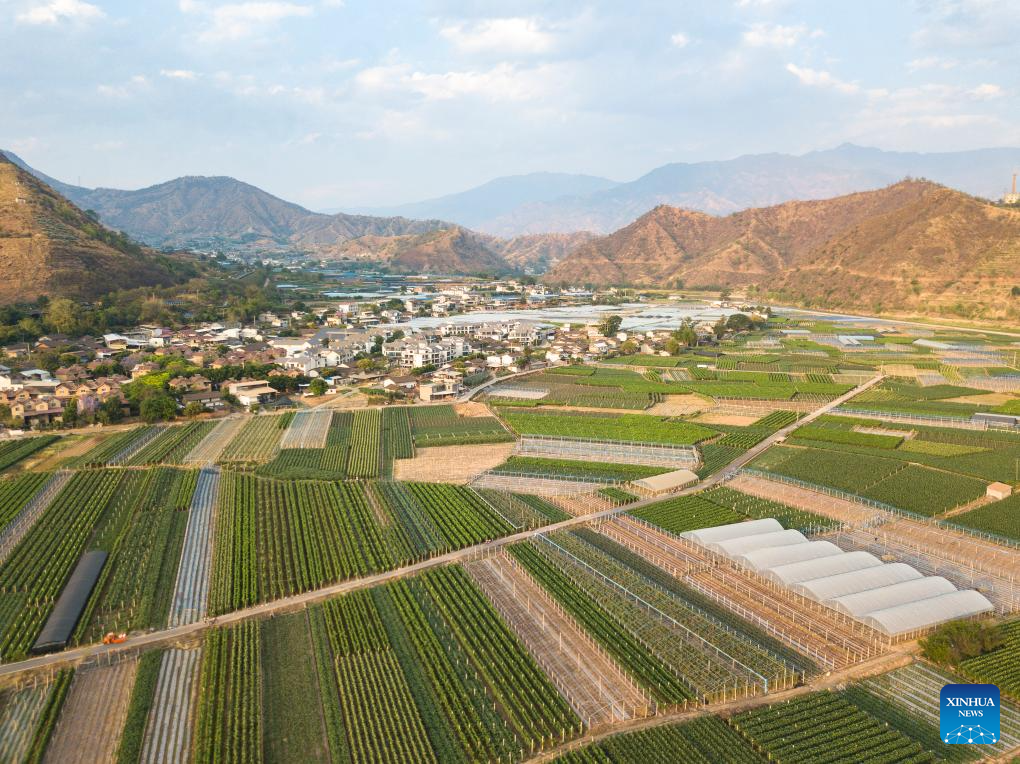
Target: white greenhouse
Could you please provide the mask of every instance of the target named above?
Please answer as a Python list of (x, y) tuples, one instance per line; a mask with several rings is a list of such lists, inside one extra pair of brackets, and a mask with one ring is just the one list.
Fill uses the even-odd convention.
[(840, 548), (828, 541), (810, 542), (752, 550), (732, 557), (737, 563), (757, 571), (765, 572), (777, 567), (784, 567), (789, 564), (831, 557), (836, 555), (843, 556), (844, 552)]
[(941, 576), (927, 576), (892, 585), (860, 592), (829, 600), (827, 604), (853, 617), (861, 617), (873, 611), (894, 607), (912, 602), (925, 600), (948, 593), (957, 591), (956, 586)]
[(683, 536), (797, 594), (830, 607), (869, 626), (891, 638), (910, 635), (947, 621), (988, 612), (994, 607), (983, 595), (973, 590), (958, 590), (947, 578), (925, 575), (906, 563), (884, 563), (873, 554), (862, 551), (846, 552), (828, 540), (811, 541), (797, 530), (783, 530), (779, 522), (772, 518), (687, 532)]
[(869, 552), (856, 551), (847, 553), (839, 554), (782, 565), (770, 568), (765, 575), (775, 582), (789, 586), (801, 582), (855, 571), (883, 565), (882, 561)]
[(960, 590), (928, 599), (868, 613), (860, 620), (887, 635), (894, 637), (930, 627), (958, 618), (962, 618), (991, 611), (995, 608), (990, 601), (977, 591), (971, 590)]

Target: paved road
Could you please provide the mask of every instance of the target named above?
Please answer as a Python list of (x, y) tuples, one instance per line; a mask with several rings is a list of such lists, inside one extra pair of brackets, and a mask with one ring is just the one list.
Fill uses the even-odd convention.
[[(0, 679), (26, 671), (54, 668), (88, 659), (193, 639), (210, 628), (297, 609), (349, 592), (374, 586), (434, 568), (483, 556), (502, 547), (546, 533), (552, 533), (640, 508), (663, 498), (655, 497), (569, 519), (539, 528), (525, 531), (451, 552), (410, 565), (368, 576), (342, 582), (190, 624), (132, 636), (125, 642), (118, 645), (91, 645), (11, 663), (0, 665)], [(728, 479), (752, 459), (801, 425), (813, 420), (881, 381), (882, 377), (874, 377), (846, 394), (820, 407), (795, 423), (776, 432), (705, 480), (671, 495), (682, 496), (714, 486)]]

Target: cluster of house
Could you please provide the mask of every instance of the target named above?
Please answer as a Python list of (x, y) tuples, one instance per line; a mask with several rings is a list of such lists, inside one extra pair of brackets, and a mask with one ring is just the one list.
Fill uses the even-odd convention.
[(24, 369), (16, 372), (6, 365), (0, 365), (0, 404), (8, 406), (12, 417), (22, 419), (28, 427), (47, 424), (62, 416), (66, 404), (73, 400), (77, 402), (78, 411), (85, 414), (94, 413), (102, 403), (111, 398), (122, 400), (121, 385), (129, 380), (125, 377), (117, 375), (92, 378), (84, 368), (78, 365), (58, 368), (54, 374), (42, 369)]

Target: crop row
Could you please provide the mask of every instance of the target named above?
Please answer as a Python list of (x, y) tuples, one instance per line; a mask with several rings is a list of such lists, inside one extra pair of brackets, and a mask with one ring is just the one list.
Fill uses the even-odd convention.
[(192, 422), (179, 426), (169, 427), (135, 453), (125, 462), (130, 465), (180, 464), (191, 451), (216, 425), (211, 422)]
[(1003, 644), (997, 649), (987, 654), (965, 660), (961, 665), (961, 670), (976, 681), (996, 684), (1004, 694), (1020, 701), (1020, 620), (1003, 625), (1004, 637)]
[(219, 613), (387, 568), (392, 560), (361, 486), (356, 484), (303, 481), (277, 481), (244, 474), (227, 474), (222, 479), (211, 590), (211, 610)]
[(758, 750), (773, 760), (796, 764), (829, 761), (837, 751), (840, 760), (869, 764), (881, 762), (914, 762), (935, 761), (935, 757), (916, 742), (853, 705), (842, 696), (831, 692), (820, 692), (786, 702), (736, 715), (730, 719), (730, 724)]
[(80, 556), (97, 522), (107, 508), (118, 489), (124, 474), (120, 472), (101, 471), (78, 473), (68, 483), (0, 569), (0, 655), (6, 660), (25, 653), (34, 639), (75, 563)]
[(560, 413), (543, 413), (531, 411), (503, 410), (502, 415), (517, 433), (526, 434), (575, 437), (607, 440), (678, 444), (693, 444), (714, 436), (717, 432), (690, 422), (672, 420), (641, 414), (630, 414), (595, 416), (573, 416)]
[(667, 703), (679, 703), (691, 698), (692, 692), (670, 667), (652, 653), (647, 644), (639, 640), (609, 613), (601, 602), (583, 589), (553, 563), (546, 552), (530, 541), (511, 546), (510, 551), (530, 573), (620, 664), (626, 671), (652, 692), (658, 700)]
[(273, 457), (278, 449), (281, 437), (288, 427), (294, 412), (288, 412), (282, 415), (264, 415), (256, 416), (248, 420), (243, 427), (223, 450), (219, 461), (225, 463), (258, 463), (266, 461)]
[(408, 409), (411, 432), (415, 446), (431, 446), (497, 442), (512, 440), (510, 435), (495, 417), (459, 417), (451, 405), (417, 407)]
[(16, 476), (0, 480), (0, 533), (13, 520), (15, 519), (26, 505), (50, 477), (49, 473), (37, 473), (27, 472)]
[(54, 435), (45, 435), (37, 437), (10, 440), (0, 444), (0, 472), (12, 466), (49, 445), (59, 438)]
[(261, 655), (258, 622), (249, 620), (228, 628), (212, 630), (205, 638), (198, 696), (199, 700), (194, 747), (194, 760), (201, 763), (234, 762), (241, 764), (255, 764), (262, 761), (262, 688)]
[(556, 764), (668, 764), (676, 762), (695, 764), (714, 764), (719, 761), (734, 764), (760, 764), (765, 760), (752, 749), (744, 739), (717, 716), (705, 716), (694, 720), (679, 724), (657, 726), (646, 730), (614, 735), (599, 742), (563, 755), (554, 760)]

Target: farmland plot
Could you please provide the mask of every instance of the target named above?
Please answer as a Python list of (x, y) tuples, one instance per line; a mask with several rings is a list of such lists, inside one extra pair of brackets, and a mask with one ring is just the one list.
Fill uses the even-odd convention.
[(281, 439), (280, 444), (280, 449), (299, 448), (316, 449), (325, 447), (332, 418), (332, 412), (321, 409), (315, 409), (308, 411), (300, 411), (295, 414)]
[(229, 417), (219, 421), (182, 459), (182, 463), (187, 465), (208, 466), (219, 460), (224, 450), (227, 446), (245, 425), (247, 421), (240, 417)]
[(180, 566), (178, 570), (168, 625), (172, 627), (194, 622), (204, 618), (207, 611), (212, 548), (212, 541), (220, 479), (220, 472), (211, 467), (200, 472), (194, 496), (191, 503)]
[(512, 428), (519, 434), (561, 436), (607, 440), (690, 445), (714, 436), (716, 431), (685, 421), (677, 421), (639, 414), (602, 414), (544, 413), (503, 409), (501, 414)]
[(218, 460), (223, 463), (259, 463), (271, 460), (277, 453), (281, 437), (288, 427), (294, 414), (289, 412), (281, 415), (258, 415), (246, 420), (243, 427), (222, 451)]
[(360, 485), (353, 483), (330, 483), (318, 481), (278, 481), (237, 473), (225, 476), (215, 541), (216, 549), (211, 602), (213, 612), (220, 613), (359, 575), (383, 570), (406, 558), (392, 555)]
[(180, 464), (185, 458), (205, 437), (216, 425), (210, 422), (191, 422), (185, 424), (164, 428), (159, 435), (151, 440), (122, 462), (129, 465)]
[(54, 688), (52, 683), (41, 682), (20, 688), (7, 688), (0, 695), (0, 761), (9, 762), (23, 761), (31, 746), (36, 729)]
[(520, 638), (579, 716), (590, 727), (647, 715), (650, 711), (650, 705), (644, 693), (538, 585), (507, 557), (499, 556), (487, 560), (470, 563), (464, 568)]
[(842, 761), (881, 762), (934, 761), (934, 755), (924, 756), (923, 746), (849, 703), (846, 699), (836, 693), (820, 692), (786, 702), (736, 715), (729, 720), (732, 727), (772, 760), (807, 764), (837, 752)]
[(66, 471), (49, 475), (42, 473), (29, 473), (10, 480), (0, 482), (0, 563), (7, 555), (16, 545), (56, 494), (71, 477), (71, 473)]
[(188, 760), (191, 747), (194, 698), (197, 686), (202, 653), (202, 648), (184, 650), (175, 648), (164, 652), (156, 685), (154, 698), (147, 723), (141, 758), (142, 764), (167, 764)]
[(75, 474), (20, 542), (0, 568), (0, 631), (0, 650), (5, 659), (24, 653), (31, 644), (50, 611), (66, 579), (108, 506), (112, 506), (117, 491), (126, 472), (96, 471)]
[(58, 436), (52, 435), (9, 440), (0, 444), (0, 471), (4, 470), (29, 457), (57, 440)]
[(136, 473), (149, 476), (140, 493), (138, 507), (113, 545), (115, 554), (108, 562), (87, 609), (80, 620), (76, 634), (77, 642), (98, 641), (106, 631), (127, 631), (165, 626), (169, 612), (189, 515), (188, 510), (196, 487), (198, 472), (191, 470), (156, 468), (145, 473)]
[(328, 761), (330, 757), (326, 742), (323, 714), (319, 700), (319, 688), (306, 611), (274, 617), (261, 623), (262, 663), (262, 692), (264, 713), (263, 732), (263, 748), (268, 764), (286, 764), (297, 761)]
[(95, 761), (114, 761), (126, 715), (137, 668), (137, 660), (126, 659), (109, 665), (80, 668), (76, 671), (52, 737), (43, 759), (44, 763), (63, 764), (90, 764)]
[(460, 445), (509, 441), (514, 439), (495, 417), (483, 416), (459, 417), (452, 406), (439, 405), (437, 406), (415, 407), (408, 410), (413, 440), (416, 447), (431, 446)]

